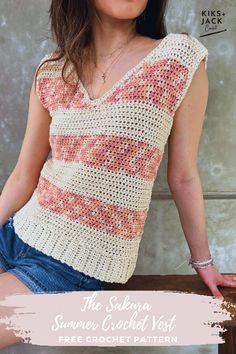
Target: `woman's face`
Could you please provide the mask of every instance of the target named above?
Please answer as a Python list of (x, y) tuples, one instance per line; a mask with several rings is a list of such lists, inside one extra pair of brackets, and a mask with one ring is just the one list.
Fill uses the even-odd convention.
[(116, 19), (133, 19), (140, 15), (145, 9), (148, 2), (148, 0), (94, 0), (94, 6), (100, 17), (107, 16)]

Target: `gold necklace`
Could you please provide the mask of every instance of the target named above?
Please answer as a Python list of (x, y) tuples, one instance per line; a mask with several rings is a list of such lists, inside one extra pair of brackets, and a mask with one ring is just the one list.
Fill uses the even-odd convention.
[[(136, 34), (133, 36), (127, 41), (126, 42), (123, 46), (123, 50), (120, 53), (112, 62), (105, 71), (102, 71), (94, 62), (95, 67), (100, 71), (102, 72), (102, 76), (101, 76), (103, 80), (103, 85), (106, 81), (106, 79), (108, 75), (107, 74), (108, 70), (113, 66), (111, 65), (115, 65), (113, 64), (118, 61), (124, 51), (124, 48), (126, 48), (128, 44), (135, 36), (136, 38)], [(93, 97), (94, 97), (94, 93), (92, 87), (91, 82), (90, 80), (91, 89)], [(100, 94), (100, 89), (99, 92)]]
[(124, 46), (124, 44), (122, 45), (111, 52), (107, 54), (100, 54), (97, 56), (102, 57), (107, 57), (112, 56), (112, 54), (116, 52), (118, 50)]
[(100, 69), (94, 62), (94, 64), (97, 69), (102, 72), (103, 83), (107, 82), (106, 81), (106, 74), (109, 69), (114, 63), (115, 62), (119, 59), (124, 50), (124, 46), (126, 45), (127, 46), (128, 44), (132, 39), (133, 38), (137, 36), (135, 34), (132, 38), (131, 36), (131, 39), (125, 42), (127, 43), (123, 44), (123, 51), (121, 51), (121, 52), (112, 62), (105, 71), (105, 72)]
[(102, 76), (101, 76), (103, 80), (103, 84), (104, 82), (105, 84), (106, 80), (107, 73), (110, 67), (116, 62), (117, 62), (120, 57), (122, 53), (122, 50), (119, 55), (118, 53), (118, 55), (111, 63), (105, 71), (105, 72), (100, 69), (96, 64), (94, 64), (97, 69), (102, 72)]

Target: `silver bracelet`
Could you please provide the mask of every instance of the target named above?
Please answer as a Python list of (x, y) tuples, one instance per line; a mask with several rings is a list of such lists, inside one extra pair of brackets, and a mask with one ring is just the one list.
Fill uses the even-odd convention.
[(201, 261), (200, 260), (196, 261), (194, 261), (194, 260), (190, 258), (189, 262), (189, 266), (191, 263), (193, 269), (194, 268), (204, 268), (214, 265), (212, 256), (210, 259)]

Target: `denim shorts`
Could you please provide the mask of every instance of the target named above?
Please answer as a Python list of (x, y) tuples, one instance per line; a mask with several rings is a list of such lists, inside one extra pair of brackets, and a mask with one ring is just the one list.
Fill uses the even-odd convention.
[(6, 223), (0, 226), (0, 268), (6, 272), (12, 273), (34, 293), (51, 293), (73, 291), (93, 291), (104, 290), (105, 282), (81, 272), (62, 262), (52, 257), (47, 255), (24, 242), (15, 232), (13, 221), (13, 217), (12, 216), (8, 218)]

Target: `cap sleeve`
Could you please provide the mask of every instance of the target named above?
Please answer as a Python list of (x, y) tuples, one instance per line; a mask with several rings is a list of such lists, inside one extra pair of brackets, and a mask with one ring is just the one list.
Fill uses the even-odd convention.
[(35, 75), (38, 69), (38, 71), (35, 84), (36, 93), (41, 103), (45, 109), (49, 110), (49, 104), (50, 102), (48, 93), (49, 89), (49, 81), (52, 69), (52, 62), (48, 62), (44, 63), (40, 68), (40, 66), (45, 60), (50, 59), (54, 57), (55, 53), (56, 52), (52, 51), (43, 56), (36, 68)]
[(204, 60), (205, 66), (205, 70), (207, 70), (208, 58), (208, 49), (195, 37), (189, 34), (179, 34), (181, 39), (178, 45), (177, 52), (177, 56), (180, 61), (180, 67), (179, 74), (176, 97), (176, 101), (174, 107), (173, 114), (177, 110), (186, 95), (191, 83), (195, 73), (201, 61)]

